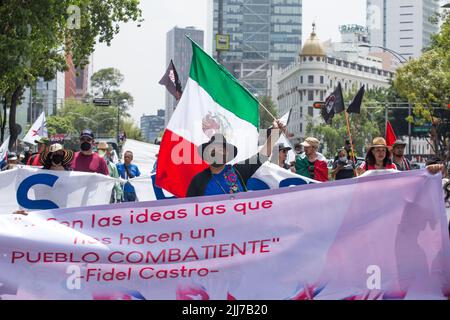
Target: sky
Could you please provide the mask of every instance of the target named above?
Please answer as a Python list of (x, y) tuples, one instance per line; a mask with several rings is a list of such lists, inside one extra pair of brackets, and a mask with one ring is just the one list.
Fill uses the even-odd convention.
[[(165, 88), (158, 84), (167, 67), (165, 59), (166, 55), (166, 33), (176, 26), (181, 27), (192, 26), (205, 31), (205, 42), (212, 38), (210, 33), (207, 29), (207, 0), (141, 0), (141, 7), (145, 21), (138, 28), (136, 23), (121, 24), (121, 31), (113, 40), (109, 47), (104, 44), (97, 44), (90, 70), (91, 73), (104, 68), (113, 67), (119, 69), (124, 76), (125, 80), (120, 89), (131, 93), (135, 100), (134, 107), (129, 111), (135, 121), (139, 126), (141, 116), (155, 114), (158, 109), (164, 109), (165, 101)], [(315, 20), (317, 35), (322, 42), (327, 40), (340, 41), (338, 26), (344, 24), (356, 24), (365, 25), (366, 19), (366, 0), (303, 0), (303, 44), (311, 32), (311, 25)], [(209, 52), (213, 46), (209, 43), (204, 45)]]

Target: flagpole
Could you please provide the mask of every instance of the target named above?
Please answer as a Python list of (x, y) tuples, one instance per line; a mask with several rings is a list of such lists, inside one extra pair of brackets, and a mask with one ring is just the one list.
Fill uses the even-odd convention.
[[(348, 136), (349, 136), (351, 150), (352, 154), (352, 158), (355, 166), (356, 166), (356, 161), (353, 144), (351, 132), (350, 128), (350, 124), (348, 112), (345, 110), (344, 109), (346, 121), (347, 127)], [(356, 169), (353, 169), (355, 176), (357, 176)]]
[[(258, 101), (260, 106), (263, 107), (264, 110), (272, 117), (274, 121), (278, 121), (278, 120), (260, 101)], [(281, 127), (280, 129), (283, 134), (284, 134), (288, 141), (289, 141), (289, 137), (287, 129), (287, 123), (286, 126), (284, 130)]]

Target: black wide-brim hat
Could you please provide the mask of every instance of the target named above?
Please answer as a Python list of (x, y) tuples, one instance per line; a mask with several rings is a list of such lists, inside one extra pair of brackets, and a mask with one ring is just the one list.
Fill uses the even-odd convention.
[(198, 152), (202, 159), (209, 163), (208, 156), (211, 156), (211, 152), (213, 147), (218, 145), (223, 146), (227, 153), (226, 158), (227, 163), (234, 159), (237, 155), (238, 151), (237, 147), (232, 144), (227, 142), (225, 137), (221, 134), (216, 134), (211, 137), (210, 141), (207, 142), (197, 147)]
[(72, 161), (74, 157), (74, 152), (71, 150), (65, 149), (59, 144), (53, 144), (49, 149), (42, 153), (41, 152), (40, 159), (41, 163), (44, 164), (49, 161), (50, 161), (50, 159), (53, 154), (54, 153), (58, 151), (63, 151), (63, 157), (62, 166), (68, 166)]

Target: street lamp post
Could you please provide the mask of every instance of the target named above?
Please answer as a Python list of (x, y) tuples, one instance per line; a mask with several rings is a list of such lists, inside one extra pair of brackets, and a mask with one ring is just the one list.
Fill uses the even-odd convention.
[(391, 49), (385, 47), (372, 45), (364, 44), (362, 44), (357, 47), (372, 48), (378, 48), (390, 53), (399, 60), (401, 64), (408, 62), (408, 60), (401, 54)]
[(72, 112), (66, 113), (69, 115), (74, 115), (78, 117), (78, 118), (88, 122), (94, 123), (95, 125), (95, 121), (78, 113)]
[(118, 109), (117, 112), (117, 143), (119, 146), (120, 140), (120, 108), (126, 106), (128, 102), (126, 99), (122, 99), (120, 103), (118, 103), (117, 108)]
[[(401, 64), (408, 62), (408, 60), (401, 54), (391, 49), (385, 47), (372, 45), (364, 44), (362, 44), (358, 46), (360, 47), (371, 48), (378, 48), (383, 50), (384, 51), (388, 52), (398, 59)], [(410, 156), (412, 151), (411, 140), (411, 123), (412, 122), (408, 121), (408, 152)], [(408, 116), (411, 116), (411, 104), (408, 104)], [(388, 106), (386, 106), (386, 126), (387, 124), (387, 120)]]

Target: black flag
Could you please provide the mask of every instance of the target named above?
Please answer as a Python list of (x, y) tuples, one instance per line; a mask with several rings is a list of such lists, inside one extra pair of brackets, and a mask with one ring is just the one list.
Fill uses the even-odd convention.
[(365, 86), (363, 85), (360, 89), (357, 94), (353, 100), (350, 104), (347, 110), (348, 113), (355, 113), (360, 114), (361, 106), (363, 99), (363, 98), (365, 91)]
[(336, 113), (339, 113), (344, 111), (345, 110), (343, 97), (342, 92), (341, 84), (339, 82), (338, 85), (334, 92), (325, 100), (325, 103), (321, 111), (321, 114), (327, 124), (331, 124), (332, 123), (332, 119)]
[(182, 88), (181, 83), (179, 79), (178, 74), (176, 70), (172, 60), (171, 60), (166, 72), (162, 78), (159, 82), (159, 84), (164, 85), (171, 94), (178, 100), (181, 98), (182, 92)]

